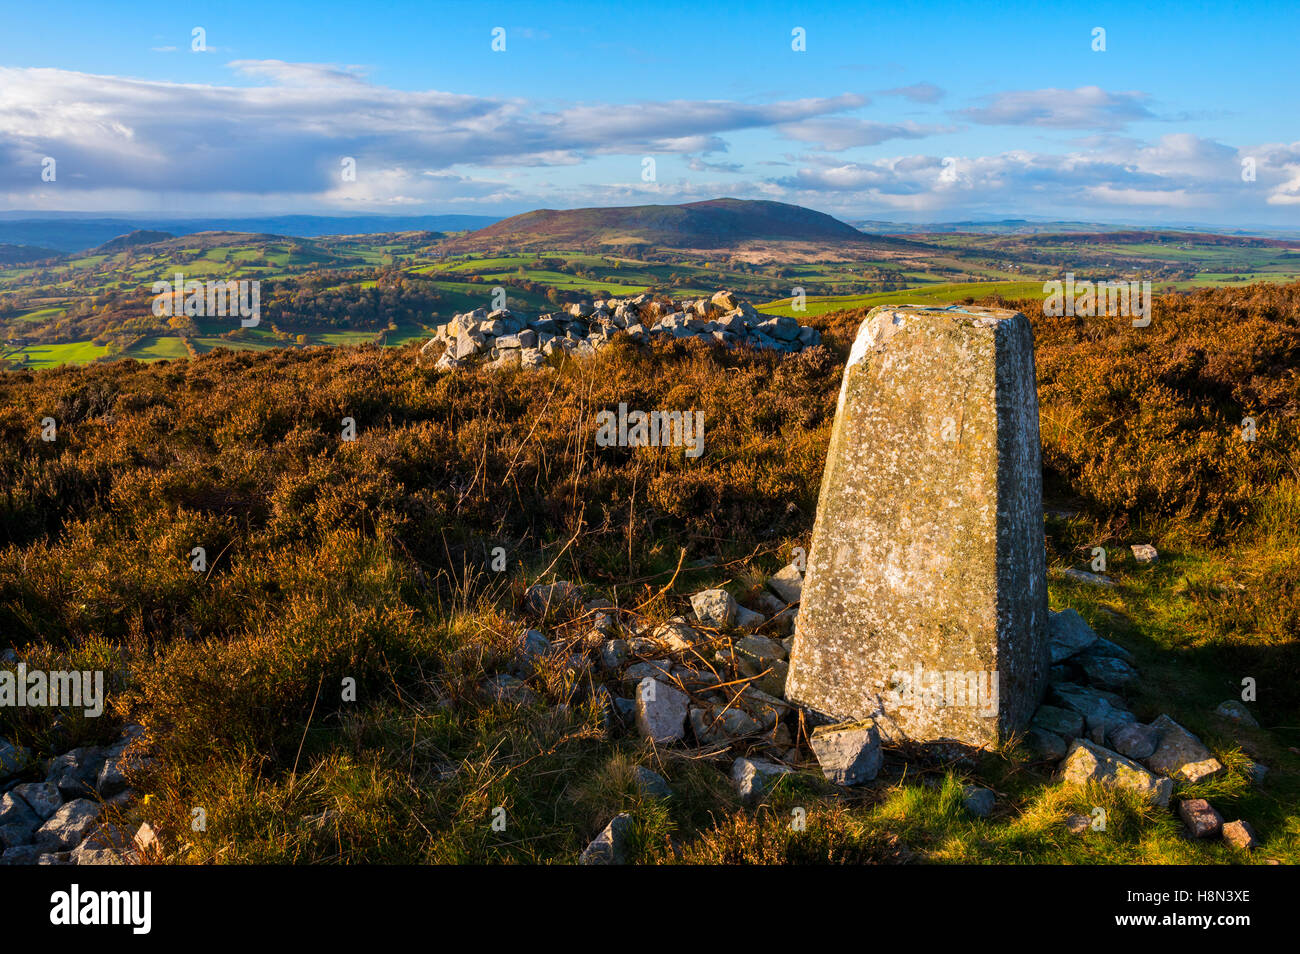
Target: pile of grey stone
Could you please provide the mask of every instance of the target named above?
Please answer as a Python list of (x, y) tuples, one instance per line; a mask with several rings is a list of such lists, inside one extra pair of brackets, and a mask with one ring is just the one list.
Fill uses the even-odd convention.
[[(1067, 783), (1082, 785), (1092, 782), (1135, 790), (1160, 806), (1169, 806), (1177, 784), (1194, 784), (1227, 771), (1202, 740), (1164, 713), (1148, 724), (1140, 723), (1119, 691), (1139, 678), (1131, 652), (1099, 636), (1074, 609), (1050, 613), (1049, 629), (1052, 666), (1047, 702), (1037, 710), (1024, 741), (1039, 759), (1059, 762), (1060, 777)], [(1256, 846), (1252, 830), (1246, 822), (1227, 823), (1202, 799), (1184, 799), (1177, 808), (1189, 831), (1196, 838), (1224, 835), (1230, 841), (1248, 849)], [(1219, 711), (1231, 710), (1239, 721), (1254, 720), (1239, 703), (1225, 703)], [(1262, 778), (1262, 767), (1256, 767), (1255, 778)], [(1087, 825), (1069, 826), (1083, 832)]]
[[(743, 805), (761, 800), (781, 777), (807, 768), (795, 741), (801, 711), (785, 695), (794, 620), (802, 597), (803, 573), (792, 565), (769, 578), (765, 590), (742, 605), (724, 589), (707, 589), (691, 596), (691, 612), (651, 624), (603, 599), (588, 600), (584, 589), (564, 580), (529, 587), (524, 605), (553, 635), (529, 627), (520, 638), (513, 670), (486, 681), (484, 689), (496, 698), (529, 703), (537, 698), (526, 681), (547, 660), (565, 667), (603, 699), (611, 732), (634, 732), (659, 747), (670, 746), (730, 762), (730, 779)], [(1169, 806), (1177, 784), (1191, 784), (1226, 771), (1200, 739), (1166, 715), (1142, 725), (1117, 691), (1138, 677), (1131, 652), (1097, 635), (1075, 610), (1051, 613), (1051, 678), (1048, 701), (1038, 709), (1024, 742), (1041, 760), (1057, 762), (1065, 784), (1099, 783), (1135, 789), (1162, 806)], [(882, 767), (882, 736), (872, 718), (813, 727), (807, 741), (823, 778), (836, 785), (854, 786), (875, 780)], [(1253, 829), (1244, 821), (1226, 822), (1205, 800), (1187, 798), (1176, 806), (1192, 838), (1219, 837), (1248, 851), (1257, 845)], [(621, 812), (595, 838), (579, 861), (592, 864), (621, 862), (634, 820)], [(970, 814), (985, 818), (997, 808), (996, 795), (972, 784), (963, 791), (963, 805)], [(638, 784), (649, 794), (664, 798), (672, 793), (667, 780), (643, 766), (637, 766)], [(1238, 704), (1225, 704), (1220, 714), (1235, 721), (1252, 720)]]
[[(144, 732), (140, 726), (130, 725), (113, 745), (74, 748), (39, 765), (28, 750), (0, 738), (0, 865), (47, 864), (132, 864), (156, 847), (156, 836), (147, 822), (127, 832), (111, 819), (124, 819), (138, 799), (135, 791), (128, 787), (128, 775), (148, 764), (139, 744)], [(44, 780), (31, 780), (33, 775), (43, 768)]]
[[(696, 592), (690, 599), (690, 613), (651, 623), (600, 598), (588, 600), (584, 589), (564, 580), (532, 585), (524, 596), (525, 607), (552, 635), (530, 627), (519, 638), (513, 669), (484, 681), (483, 690), (495, 700), (522, 703), (537, 700), (526, 681), (540, 666), (559, 665), (570, 671), (575, 685), (587, 685), (604, 702), (610, 732), (635, 733), (656, 746), (686, 749), (695, 757), (721, 760), (742, 805), (755, 805), (782, 777), (805, 767), (796, 740), (800, 711), (784, 697), (794, 626), (804, 586), (803, 572), (792, 563), (767, 579), (765, 587), (742, 604), (720, 587)], [(881, 736), (872, 720), (816, 726), (808, 740), (824, 779), (839, 785), (858, 785), (875, 779), (882, 763)], [(584, 864), (619, 863), (634, 821), (624, 812), (611, 819), (579, 859)], [(648, 794), (662, 798), (672, 794), (667, 780), (643, 766), (637, 766), (638, 784)]]
[[(706, 758), (729, 760), (731, 779), (743, 803), (754, 803), (799, 757), (795, 741), (797, 712), (783, 697), (803, 575), (791, 564), (769, 578), (765, 587), (742, 604), (723, 588), (704, 589), (690, 597), (690, 612), (654, 622), (602, 598), (588, 599), (584, 589), (564, 580), (532, 585), (525, 594), (525, 609), (549, 630), (525, 629), (520, 636), (512, 670), (484, 681), (483, 689), (491, 698), (523, 703), (537, 699), (526, 681), (540, 666), (561, 666), (604, 703), (608, 727), (613, 734), (636, 733), (658, 747), (690, 748)], [(583, 857), (583, 863), (608, 863), (622, 858), (622, 842), (630, 829), (629, 819), (619, 815), (596, 838)], [(648, 794), (665, 797), (671, 790), (664, 778), (641, 766), (639, 783)]]
[(491, 311), (483, 308), (457, 315), (437, 328), (437, 334), (420, 349), (422, 358), (436, 358), (435, 369), (450, 370), (464, 366), (468, 362), (486, 362), (495, 367), (541, 367), (552, 354), (591, 355), (621, 333), (643, 344), (653, 337), (692, 338), (729, 347), (745, 346), (791, 354), (820, 343), (820, 332), (788, 316), (766, 316), (725, 289), (707, 298), (680, 301), (663, 295), (642, 294), (631, 298), (615, 298), (566, 305), (558, 312), (529, 316), (503, 308)]

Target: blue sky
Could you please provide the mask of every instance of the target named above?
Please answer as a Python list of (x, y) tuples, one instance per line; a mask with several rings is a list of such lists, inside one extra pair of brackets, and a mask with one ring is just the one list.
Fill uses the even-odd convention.
[[(533, 208), (687, 201), (725, 195), (795, 202), (845, 217), (919, 221), (1028, 216), (1155, 224), (1300, 225), (1300, 136), (1296, 124), (1300, 68), (1293, 50), (1300, 14), (1294, 4), (750, 4), (336, 3), (286, 4), (231, 2), (210, 5), (173, 3), (10, 5), (0, 37), (0, 208), (140, 212), (463, 212), (502, 215)], [(191, 49), (194, 28), (203, 28), (206, 50)], [(791, 49), (794, 29), (804, 30), (806, 50)], [(504, 52), (491, 49), (497, 27), (504, 29)], [(54, 182), (40, 176), (49, 158), (56, 160)], [(1105, 29), (1105, 51), (1093, 50), (1097, 27)], [(355, 160), (355, 178), (344, 176), (344, 158)]]

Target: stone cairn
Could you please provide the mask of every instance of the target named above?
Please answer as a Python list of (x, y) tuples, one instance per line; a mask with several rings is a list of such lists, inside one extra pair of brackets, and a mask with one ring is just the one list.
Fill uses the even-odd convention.
[(422, 359), (437, 355), (436, 370), (451, 370), (472, 362), (487, 362), (494, 367), (541, 367), (549, 354), (590, 355), (621, 333), (643, 344), (655, 336), (695, 339), (728, 347), (746, 346), (791, 354), (820, 343), (820, 333), (790, 317), (762, 315), (730, 291), (719, 291), (709, 298), (678, 300), (662, 295), (643, 294), (632, 298), (602, 300), (567, 305), (560, 311), (531, 317), (506, 309), (490, 311), (482, 308), (456, 316), (438, 327), (436, 335), (421, 348)]

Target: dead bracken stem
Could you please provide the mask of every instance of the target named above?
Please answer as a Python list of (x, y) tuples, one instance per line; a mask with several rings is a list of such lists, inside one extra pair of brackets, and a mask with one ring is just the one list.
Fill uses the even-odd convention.
[(634, 612), (639, 612), (640, 610), (671, 590), (680, 572), (686, 556), (687, 551), (686, 548), (680, 548), (679, 555), (679, 560), (671, 578), (665, 586), (653, 596), (640, 604), (635, 608)]
[(585, 504), (583, 510), (579, 512), (577, 519), (577, 528), (573, 534), (549, 565), (535, 578), (535, 582), (544, 578), (555, 566), (563, 555), (576, 540), (581, 533), (584, 525), (583, 520), (583, 514), (585, 511)]

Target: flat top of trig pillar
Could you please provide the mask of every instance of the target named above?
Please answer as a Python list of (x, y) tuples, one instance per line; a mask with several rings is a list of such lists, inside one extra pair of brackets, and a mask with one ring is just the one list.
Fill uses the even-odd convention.
[(1012, 319), (1021, 313), (1013, 309), (995, 308), (971, 305), (936, 306), (904, 304), (900, 305), (882, 305), (874, 307), (867, 316), (868, 320), (877, 313), (894, 312), (902, 314), (935, 315), (961, 315), (975, 318), (988, 323)]
[(1017, 318), (1024, 320), (1022, 313), (1011, 309), (991, 308), (979, 306), (947, 306), (905, 305), (883, 305), (874, 307), (862, 322), (852, 348), (849, 361), (850, 367), (865, 357), (867, 350), (883, 343), (904, 325), (908, 317), (936, 319), (945, 319), (954, 324), (993, 329), (995, 336), (1004, 322)]

